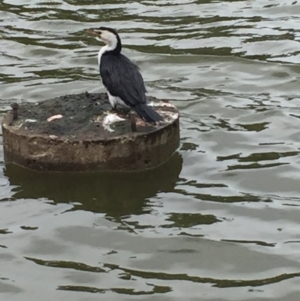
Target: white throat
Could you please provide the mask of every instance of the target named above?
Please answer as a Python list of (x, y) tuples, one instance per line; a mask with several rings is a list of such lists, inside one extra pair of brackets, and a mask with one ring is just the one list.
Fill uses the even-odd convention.
[(100, 67), (101, 59), (102, 55), (106, 52), (114, 50), (114, 48), (112, 46), (106, 45), (104, 46), (99, 50), (98, 55), (98, 64)]
[(102, 47), (99, 52), (98, 55), (98, 63), (100, 66), (101, 60), (101, 58), (104, 53), (107, 52), (111, 51), (117, 48), (117, 45), (118, 41), (116, 37), (110, 33), (107, 33), (108, 37), (108, 38), (105, 40), (109, 42), (109, 43)]

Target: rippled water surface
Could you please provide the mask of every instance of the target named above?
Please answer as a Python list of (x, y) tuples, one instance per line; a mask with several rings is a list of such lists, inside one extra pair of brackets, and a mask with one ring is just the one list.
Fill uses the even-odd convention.
[(97, 69), (98, 42), (84, 32), (85, 28), (103, 25), (118, 28), (124, 43), (124, 53), (137, 62), (142, 70), (150, 95), (170, 99), (181, 111), (181, 146), (173, 158), (158, 170), (129, 176), (110, 174), (38, 174), (13, 166), (5, 166), (1, 147), (0, 202), (0, 300), (11, 301), (60, 300), (69, 301), (120, 300), (272, 300), (299, 301), (300, 281), (300, 111), (299, 103), (300, 78), (300, 0), (197, 1), (192, 0), (92, 1), (61, 0), (44, 2), (32, 0), (2, 0), (0, 4), (0, 51), (1, 111), (3, 116), (13, 101), (37, 101), (68, 93), (104, 91)]

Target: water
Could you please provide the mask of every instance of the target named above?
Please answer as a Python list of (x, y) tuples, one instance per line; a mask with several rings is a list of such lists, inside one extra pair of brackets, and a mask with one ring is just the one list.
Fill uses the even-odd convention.
[(97, 72), (98, 42), (83, 32), (86, 28), (103, 25), (118, 28), (124, 43), (124, 53), (139, 64), (151, 95), (172, 100), (181, 111), (181, 146), (176, 155), (163, 167), (155, 171), (131, 175), (76, 174), (66, 175), (37, 174), (12, 166), (5, 167), (1, 147), (0, 201), (0, 300), (12, 301), (57, 300), (87, 301), (102, 300), (273, 300), (298, 301), (300, 270), (300, 155), (300, 117), (299, 96), (300, 56), (300, 2), (292, 0), (206, 1), (89, 1), (59, 0), (51, 2), (5, 0), (0, 3), (0, 37), (1, 111), (3, 115), (14, 100), (37, 101), (68, 93), (104, 91)]

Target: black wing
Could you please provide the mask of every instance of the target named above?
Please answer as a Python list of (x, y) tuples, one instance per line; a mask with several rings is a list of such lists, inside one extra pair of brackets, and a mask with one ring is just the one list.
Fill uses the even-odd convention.
[(139, 70), (138, 66), (133, 63), (125, 56), (121, 54), (116, 55), (112, 54), (105, 54), (101, 57), (100, 70), (100, 74), (102, 78), (102, 82), (111, 95), (120, 97), (124, 101), (127, 106), (133, 107), (137, 104), (147, 102), (146, 95), (145, 96), (146, 90), (142, 76)]

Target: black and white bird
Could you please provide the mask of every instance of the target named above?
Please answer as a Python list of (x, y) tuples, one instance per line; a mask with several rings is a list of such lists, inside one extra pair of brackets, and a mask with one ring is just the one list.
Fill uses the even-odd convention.
[(114, 110), (118, 104), (133, 109), (141, 118), (147, 122), (157, 122), (164, 119), (151, 107), (147, 104), (146, 89), (143, 78), (137, 65), (132, 62), (131, 60), (121, 53), (122, 47), (121, 40), (116, 30), (106, 27), (101, 27), (97, 28), (90, 28), (86, 32), (96, 35), (97, 39), (101, 39), (106, 45), (99, 50), (98, 58), (99, 69), (103, 84), (106, 88), (109, 101)]

